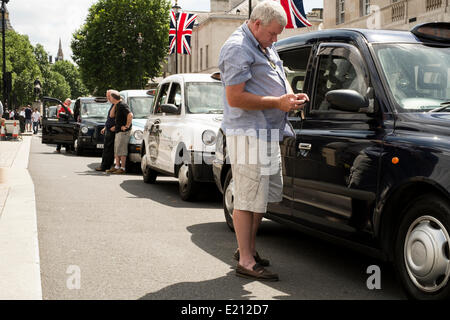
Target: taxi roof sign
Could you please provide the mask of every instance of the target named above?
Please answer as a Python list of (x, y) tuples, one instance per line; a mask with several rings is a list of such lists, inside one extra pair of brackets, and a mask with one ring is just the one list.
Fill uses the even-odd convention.
[(435, 41), (439, 42), (450, 43), (450, 23), (442, 22), (436, 22), (432, 23), (427, 23), (418, 25), (414, 27), (411, 31), (416, 37), (423, 39)]

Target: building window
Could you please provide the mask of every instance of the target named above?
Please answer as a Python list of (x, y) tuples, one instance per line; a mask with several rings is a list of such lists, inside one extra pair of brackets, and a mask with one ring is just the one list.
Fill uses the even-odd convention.
[(336, 24), (341, 24), (345, 22), (345, 0), (336, 0), (336, 20)]
[(209, 53), (209, 47), (210, 46), (206, 45), (206, 50), (205, 48), (206, 54), (206, 61), (205, 66), (206, 64), (206, 69), (210, 68), (209, 67), (208, 59)]
[(200, 71), (204, 70), (203, 69), (203, 48), (200, 48)]
[(442, 5), (443, 1), (441, 0), (427, 0), (426, 3), (426, 9), (427, 11), (431, 11), (437, 9), (439, 9)]
[(361, 16), (366, 16), (370, 14), (370, 0), (360, 0), (360, 10)]

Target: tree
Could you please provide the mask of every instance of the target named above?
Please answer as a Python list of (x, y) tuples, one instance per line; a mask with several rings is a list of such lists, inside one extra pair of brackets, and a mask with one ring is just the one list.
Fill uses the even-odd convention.
[(67, 82), (70, 87), (70, 96), (73, 100), (79, 97), (88, 95), (88, 91), (82, 82), (80, 73), (77, 67), (69, 61), (57, 61), (53, 66), (52, 64), (51, 70), (57, 72), (62, 75)]
[[(10, 101), (15, 103), (10, 103), (10, 107), (14, 104), (15, 106), (27, 104), (34, 100), (33, 85), (35, 79), (41, 76), (41, 73), (37, 62), (33, 52), (33, 48), (27, 36), (19, 34), (12, 30), (7, 30), (5, 35), (6, 55), (6, 72), (12, 72), (12, 89)], [(3, 59), (2, 53), (0, 49), (0, 59)], [(4, 101), (4, 94), (2, 91), (2, 100)]]
[(44, 48), (41, 44), (37, 44), (33, 51), (39, 68), (42, 76), (40, 80), (42, 84), (42, 95), (57, 98), (64, 101), (67, 97), (71, 97), (71, 88), (68, 82), (63, 75), (57, 72), (52, 70), (52, 66), (49, 62), (48, 55)]
[[(169, 0), (100, 0), (90, 8), (85, 24), (74, 33), (71, 45), (74, 60), (80, 68), (83, 80), (88, 89), (96, 94), (104, 94), (107, 89), (114, 88), (119, 90), (126, 89), (139, 88), (143, 82), (160, 74), (162, 62), (167, 53), (168, 47), (169, 12), (170, 4)], [(140, 32), (144, 40), (140, 47), (137, 39)]]

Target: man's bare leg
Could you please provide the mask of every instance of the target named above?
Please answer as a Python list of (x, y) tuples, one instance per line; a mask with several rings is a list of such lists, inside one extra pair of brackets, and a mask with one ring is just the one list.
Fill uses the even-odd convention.
[(233, 222), (237, 240), (240, 254), (239, 263), (242, 266), (247, 269), (252, 270), (252, 268), (256, 263), (254, 259), (251, 247), (252, 245), (252, 234), (254, 217), (252, 212), (239, 210), (234, 209), (233, 214)]
[(127, 156), (120, 156), (121, 166), (123, 168), (127, 167), (126, 166), (126, 160)]
[(254, 257), (256, 254), (256, 235), (260, 224), (263, 217), (263, 213), (253, 213), (253, 220), (252, 229), (251, 240), (251, 244), (250, 248), (253, 255)]

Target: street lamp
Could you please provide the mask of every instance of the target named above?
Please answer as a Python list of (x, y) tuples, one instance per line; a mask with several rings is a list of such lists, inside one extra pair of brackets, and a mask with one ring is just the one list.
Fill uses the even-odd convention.
[(10, 0), (2, 0), (1, 8), (2, 16), (2, 43), (3, 63), (2, 71), (3, 87), (3, 96), (5, 104), (5, 107), (9, 107), (8, 102), (9, 104), (8, 97), (6, 75), (6, 60), (5, 39), (5, 33), (6, 29), (5, 14), (6, 9), (5, 6), (9, 1)]
[(177, 0), (175, 0), (175, 4), (176, 5), (172, 6), (172, 10), (174, 11), (176, 20), (175, 22), (175, 26), (176, 32), (175, 31), (176, 43), (175, 51), (175, 55), (176, 75), (178, 72), (178, 60), (177, 56), (178, 40), (178, 15), (181, 10), (181, 7), (177, 4)]
[(144, 39), (141, 32), (139, 32), (138, 35), (137, 40), (139, 47), (139, 62), (140, 76), (139, 81), (141, 89), (142, 89), (142, 44)]

